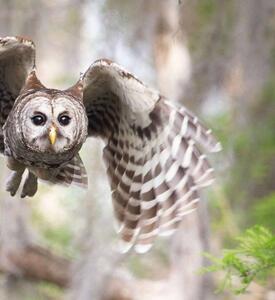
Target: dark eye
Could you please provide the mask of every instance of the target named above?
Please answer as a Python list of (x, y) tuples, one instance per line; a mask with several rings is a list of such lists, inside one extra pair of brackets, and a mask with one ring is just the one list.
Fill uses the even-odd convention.
[(65, 126), (69, 124), (71, 120), (71, 118), (67, 115), (60, 115), (58, 118), (59, 123), (63, 126)]
[(45, 124), (47, 119), (45, 115), (43, 114), (38, 114), (34, 115), (31, 119), (34, 125), (39, 126), (41, 126)]

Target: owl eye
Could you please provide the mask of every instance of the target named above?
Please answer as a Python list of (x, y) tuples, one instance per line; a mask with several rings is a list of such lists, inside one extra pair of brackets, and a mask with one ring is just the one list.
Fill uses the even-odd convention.
[(66, 126), (70, 123), (71, 119), (68, 115), (60, 115), (58, 118), (59, 123), (63, 126)]
[(47, 119), (45, 115), (43, 114), (36, 114), (38, 115), (34, 115), (31, 119), (34, 125), (39, 126), (41, 126), (45, 124)]

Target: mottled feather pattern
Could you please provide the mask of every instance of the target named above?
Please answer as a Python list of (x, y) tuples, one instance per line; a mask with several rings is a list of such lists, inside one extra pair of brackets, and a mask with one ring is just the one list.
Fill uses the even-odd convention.
[(107, 172), (110, 180), (114, 205), (115, 215), (119, 222), (119, 232), (125, 242), (124, 247), (125, 252), (135, 245), (135, 251), (144, 252), (150, 248), (157, 235), (166, 235), (172, 233), (178, 226), (183, 216), (195, 209), (199, 198), (199, 188), (209, 185), (213, 180), (213, 173), (205, 155), (201, 154), (198, 145), (211, 151), (217, 151), (220, 146), (208, 130), (186, 110), (180, 110), (161, 98), (156, 104), (155, 109), (159, 111), (159, 105), (163, 113), (162, 119), (157, 125), (153, 122), (147, 127), (138, 129), (134, 126), (130, 126), (126, 121), (121, 118), (118, 130), (114, 131), (104, 151), (105, 161), (108, 167)]
[[(86, 93), (86, 106), (90, 127), (90, 135), (100, 135), (106, 140), (107, 144), (104, 150), (104, 158), (111, 187), (115, 215), (118, 222), (118, 231), (123, 241), (123, 251), (127, 251), (133, 247), (138, 252), (145, 252), (149, 250), (157, 236), (170, 234), (177, 228), (185, 214), (189, 213), (195, 209), (200, 198), (199, 193), (200, 188), (207, 186), (213, 182), (213, 171), (205, 155), (201, 153), (202, 149), (212, 152), (219, 151), (221, 147), (212, 134), (199, 120), (183, 107), (177, 107), (170, 103), (164, 98), (144, 85), (133, 76), (127, 75), (128, 73), (117, 65), (109, 61), (102, 60), (95, 63), (88, 71), (86, 75), (89, 92)], [(98, 88), (102, 85), (107, 86), (105, 90)], [(92, 78), (90, 83), (87, 78)], [(92, 88), (94, 83), (97, 88)], [(135, 108), (131, 104), (135, 102)]]
[[(194, 146), (192, 142), (188, 143), (185, 138), (181, 137), (181, 146), (177, 145), (176, 139), (169, 140), (169, 133), (170, 129), (168, 125), (165, 129), (160, 127), (158, 131), (150, 135), (150, 140), (146, 138), (140, 139), (138, 145), (135, 144), (137, 137), (132, 129), (132, 132), (123, 127), (123, 132), (128, 132), (128, 137), (119, 132), (110, 139), (108, 145), (104, 151), (105, 160), (109, 166), (107, 171), (110, 178), (115, 211), (117, 217), (121, 224), (119, 231), (124, 241), (129, 242), (129, 248), (133, 243), (137, 244), (136, 249), (141, 252), (147, 250), (151, 245), (155, 237), (159, 234), (163, 234), (174, 231), (186, 210), (191, 211), (194, 207), (198, 199), (196, 188), (192, 175), (189, 169), (189, 164), (191, 165), (191, 153), (187, 153), (188, 158), (184, 160), (184, 156), (177, 153), (174, 149), (178, 147), (183, 154), (188, 150), (191, 152)], [(185, 211), (184, 204), (188, 205)], [(181, 197), (184, 191), (185, 197)], [(179, 158), (183, 159), (182, 163)]]
[[(214, 152), (219, 151), (221, 147), (212, 134), (195, 116), (183, 107), (177, 107), (170, 103), (156, 91), (148, 87), (133, 75), (117, 64), (107, 59), (96, 60), (73, 87), (63, 91), (45, 88), (36, 76), (34, 43), (30, 40), (20, 37), (0, 38), (0, 152), (8, 153), (10, 166), (19, 164), (21, 169), (28, 168), (35, 176), (48, 181), (68, 186), (73, 185), (87, 187), (88, 183), (87, 173), (78, 153), (87, 136), (101, 137), (106, 143), (103, 154), (111, 189), (115, 216), (118, 222), (118, 231), (122, 239), (122, 250), (127, 251), (133, 248), (140, 253), (148, 251), (158, 235), (169, 235), (178, 227), (183, 217), (195, 209), (200, 197), (200, 189), (213, 183), (213, 171), (203, 151)], [(32, 115), (43, 108), (47, 115), (48, 121), (42, 126), (33, 127)], [(71, 127), (59, 126), (59, 117), (66, 106), (65, 112), (71, 111), (70, 124), (74, 124), (69, 132), (64, 129)], [(56, 135), (54, 144), (49, 145), (49, 134), (54, 129)], [(32, 196), (36, 191), (28, 192), (28, 181), (24, 195)], [(15, 180), (10, 181), (15, 194), (17, 188)]]
[(76, 155), (70, 162), (63, 167), (59, 169), (58, 173), (56, 175), (51, 181), (54, 183), (58, 183), (62, 185), (68, 186), (73, 185), (78, 186), (82, 188), (87, 188), (88, 186), (88, 177), (83, 163), (79, 155)]

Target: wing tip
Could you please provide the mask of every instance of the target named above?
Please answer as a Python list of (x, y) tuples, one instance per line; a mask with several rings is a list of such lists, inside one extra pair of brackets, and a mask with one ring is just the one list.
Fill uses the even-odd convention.
[(120, 253), (124, 254), (130, 251), (130, 250), (133, 246), (133, 243), (122, 240), (120, 240), (118, 244), (118, 248)]
[(174, 229), (164, 230), (159, 233), (159, 236), (164, 237), (168, 237), (174, 234), (177, 229), (178, 228), (172, 228)]
[(73, 185), (73, 186), (85, 191), (89, 190), (88, 189), (88, 183), (84, 182), (86, 183), (80, 182), (72, 181), (71, 185)]
[(152, 248), (153, 244), (154, 243), (142, 244), (130, 242), (124, 240), (120, 240), (118, 244), (118, 248), (120, 253), (125, 254), (127, 253), (134, 247), (135, 252), (139, 254), (144, 254), (146, 253)]
[(213, 148), (212, 146), (211, 152), (215, 153), (218, 152), (222, 151), (223, 149), (223, 148), (220, 142), (217, 142)]
[(135, 248), (135, 251), (139, 254), (143, 254), (147, 252), (152, 248), (153, 244), (151, 243), (149, 244), (136, 244), (134, 250)]

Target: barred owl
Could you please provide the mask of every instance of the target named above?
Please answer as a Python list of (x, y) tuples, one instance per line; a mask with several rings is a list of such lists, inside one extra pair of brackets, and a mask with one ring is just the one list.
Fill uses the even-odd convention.
[(0, 150), (6, 158), (7, 166), (12, 171), (5, 188), (13, 195), (17, 193), (24, 171), (28, 173), (23, 184), (21, 197), (32, 196), (37, 192), (37, 178), (53, 183), (68, 185), (75, 184), (84, 187), (88, 185), (87, 174), (78, 152), (88, 136), (95, 136), (103, 139), (106, 144), (103, 155), (110, 184), (115, 217), (119, 224), (119, 232), (126, 251), (133, 247), (138, 253), (149, 250), (157, 236), (170, 234), (177, 228), (184, 215), (194, 210), (200, 197), (200, 189), (211, 184), (213, 180), (213, 170), (202, 151), (217, 152), (222, 148), (212, 134), (193, 114), (183, 107), (176, 107), (156, 91), (148, 87), (130, 73), (117, 64), (107, 59), (101, 59), (94, 62), (74, 86), (66, 90), (47, 89), (37, 78), (35, 63), (35, 46), (31, 40), (20, 37), (0, 37)]

